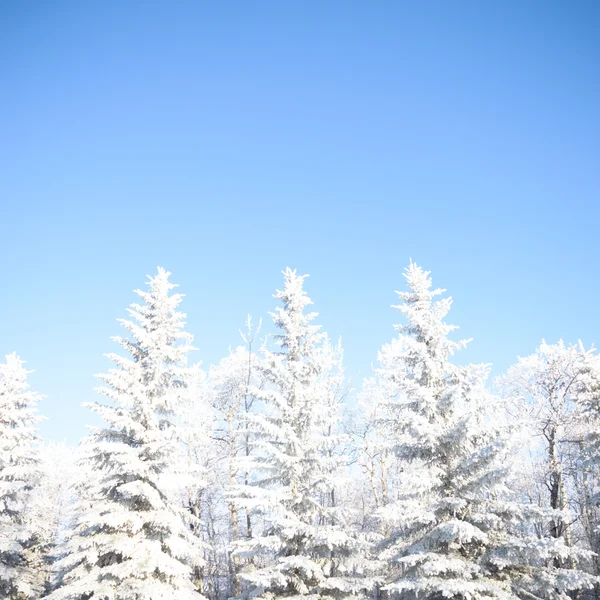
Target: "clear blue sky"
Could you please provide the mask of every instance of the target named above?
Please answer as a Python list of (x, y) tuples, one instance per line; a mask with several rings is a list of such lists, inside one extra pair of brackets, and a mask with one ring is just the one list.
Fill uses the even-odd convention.
[(36, 372), (30, 380), (47, 398), (40, 408), (50, 419), (41, 426), (45, 438), (78, 440), (91, 416), (79, 403), (95, 399), (93, 374), (109, 367), (103, 353), (117, 349), (108, 337), (120, 333), (117, 321), (157, 264), (169, 269), (187, 297), (184, 306), (199, 349), (195, 356), (207, 366), (225, 355), (249, 311), (258, 319), (274, 307), (273, 293), (287, 264), (311, 276), (306, 284), (325, 329), (344, 340), (349, 373), (357, 384), (369, 371), (379, 346), (393, 337), (395, 290), (403, 286), (402, 272), (410, 257), (433, 272), (434, 283), (447, 288), (456, 301), (449, 320), (461, 326), (461, 335), (476, 338), (462, 360), (493, 362), (496, 374), (533, 349), (541, 338), (600, 343), (598, 229), (600, 217), (600, 3), (595, 1), (407, 2), (304, 1), (174, 2), (8, 2), (0, 5), (0, 250), (3, 256), (0, 307), (0, 355), (16, 350)]

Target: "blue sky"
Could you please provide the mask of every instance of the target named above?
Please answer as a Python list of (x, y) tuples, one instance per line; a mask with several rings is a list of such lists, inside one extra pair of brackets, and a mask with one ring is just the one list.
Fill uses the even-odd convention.
[(600, 343), (598, 244), (600, 170), (600, 4), (594, 1), (412, 2), (110, 2), (9, 2), (0, 5), (0, 204), (0, 249), (3, 261), (0, 303), (0, 355), (16, 350), (35, 372), (30, 381), (44, 395), (42, 434), (48, 439), (78, 441), (91, 418), (79, 403), (95, 399), (93, 374), (109, 367), (102, 354), (116, 349), (109, 337), (120, 332), (116, 321), (158, 264), (170, 270), (186, 296), (184, 307), (204, 366), (216, 362), (235, 344), (247, 313), (266, 318), (286, 265), (311, 275), (306, 284), (325, 329), (345, 343), (348, 372), (357, 386), (367, 373), (379, 347), (393, 336), (395, 290), (403, 287), (402, 271), (411, 257), (432, 272), (435, 284), (447, 288), (456, 301), (449, 320), (461, 326), (461, 335), (475, 339), (461, 360), (492, 362), (498, 374), (542, 339)]

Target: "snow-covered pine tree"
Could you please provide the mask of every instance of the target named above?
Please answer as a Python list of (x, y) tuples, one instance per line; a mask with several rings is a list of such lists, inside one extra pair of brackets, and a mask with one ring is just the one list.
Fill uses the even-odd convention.
[[(339, 379), (327, 368), (336, 362), (322, 353), (332, 351), (325, 343), (325, 335), (318, 332), (320, 327), (311, 324), (316, 314), (303, 312), (312, 303), (302, 288), (305, 277), (288, 268), (284, 273), (285, 287), (274, 295), (284, 304), (271, 315), (280, 332), (275, 338), (278, 349), (274, 351), (265, 349), (259, 369), (266, 382), (264, 389), (255, 389), (251, 392), (263, 405), (249, 417), (253, 448), (251, 485), (234, 487), (234, 496), (240, 507), (251, 511), (254, 516), (252, 538), (240, 541), (235, 546), (236, 554), (249, 561), (241, 576), (247, 586), (245, 592), (249, 597), (272, 598), (342, 598), (354, 595), (361, 585), (356, 578), (354, 556), (357, 544), (345, 527), (344, 514), (331, 494), (340, 468), (340, 458), (333, 450), (337, 415), (332, 409), (332, 387), (339, 385)], [(264, 525), (259, 529), (259, 519)]]
[(37, 412), (37, 405), (42, 396), (30, 390), (27, 380), (28, 371), (24, 369), (23, 362), (16, 353), (6, 355), (6, 362), (0, 365), (0, 598), (15, 600), (39, 597), (42, 591), (36, 567), (41, 558), (36, 551), (38, 544), (36, 527), (28, 517), (27, 511), (32, 492), (39, 484), (41, 474), (35, 426), (41, 419)]
[(190, 516), (175, 499), (174, 483), (181, 453), (176, 434), (178, 410), (184, 401), (194, 376), (194, 369), (187, 366), (188, 353), (192, 350), (192, 336), (184, 331), (185, 315), (177, 310), (183, 296), (169, 293), (176, 286), (168, 281), (170, 273), (159, 267), (157, 275), (149, 278), (149, 291), (138, 291), (142, 304), (132, 304), (128, 310), (131, 320), (119, 320), (130, 336), (113, 338), (129, 353), (128, 357), (109, 354), (116, 367), (99, 377), (106, 385), (98, 390), (111, 402), (88, 405), (108, 424), (103, 428), (95, 428), (84, 444), (88, 465), (93, 471), (89, 488), (79, 509), (76, 525), (68, 541), (61, 587), (50, 595), (51, 600), (159, 600), (201, 599), (192, 582), (192, 565), (201, 559), (196, 537), (190, 531)]
[(398, 292), (402, 303), (397, 307), (406, 319), (406, 324), (396, 326), (399, 336), (381, 350), (379, 375), (388, 394), (388, 420), (383, 424), (394, 437), (393, 452), (398, 462), (398, 497), (379, 512), (389, 532), (381, 547), (380, 558), (389, 565), (383, 590), (403, 600), (420, 600), (500, 598), (538, 598), (567, 600), (569, 591), (592, 586), (595, 581), (580, 571), (556, 568), (554, 558), (577, 555), (562, 540), (539, 539), (529, 525), (532, 514), (539, 518), (538, 508), (526, 505), (509, 494), (511, 459), (510, 428), (497, 418), (494, 398), (483, 387), (488, 369), (482, 365), (456, 366), (449, 361), (450, 356), (467, 343), (451, 341), (447, 336), (456, 328), (443, 322), (451, 306), (451, 298), (435, 300), (445, 290), (431, 290), (430, 274), (411, 262), (405, 273), (409, 292)]

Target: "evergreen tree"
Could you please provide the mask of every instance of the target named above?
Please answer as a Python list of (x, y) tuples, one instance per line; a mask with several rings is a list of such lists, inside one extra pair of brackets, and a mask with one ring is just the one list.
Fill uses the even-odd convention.
[(31, 501), (31, 494), (39, 484), (41, 474), (39, 457), (36, 445), (39, 441), (34, 426), (41, 420), (37, 413), (37, 405), (42, 396), (30, 390), (27, 380), (28, 372), (15, 352), (6, 356), (6, 362), (0, 365), (0, 597), (12, 600), (39, 597), (41, 589), (36, 567), (41, 559), (37, 531), (34, 523), (28, 517), (28, 507)]
[(578, 571), (555, 567), (556, 557), (577, 556), (562, 540), (538, 538), (530, 525), (533, 517), (540, 518), (539, 508), (522, 503), (510, 495), (511, 430), (497, 418), (494, 399), (483, 387), (488, 369), (482, 365), (456, 366), (449, 361), (451, 355), (467, 343), (451, 341), (447, 336), (456, 328), (443, 322), (451, 306), (451, 298), (435, 300), (445, 290), (432, 290), (429, 274), (412, 262), (405, 275), (410, 291), (398, 293), (403, 303), (397, 307), (407, 320), (407, 324), (396, 326), (399, 336), (381, 350), (379, 375), (388, 392), (388, 417), (384, 425), (393, 435), (393, 451), (399, 467), (397, 498), (379, 512), (389, 531), (381, 546), (380, 558), (389, 565), (384, 590), (403, 599), (438, 600), (442, 598), (568, 598), (567, 591), (593, 585), (594, 579)]
[(303, 312), (312, 303), (303, 290), (304, 278), (288, 268), (284, 273), (285, 287), (274, 295), (284, 304), (271, 315), (280, 332), (275, 338), (278, 347), (276, 351), (265, 350), (259, 370), (266, 383), (263, 389), (255, 389), (251, 392), (264, 405), (249, 417), (252, 440), (253, 479), (251, 485), (234, 488), (236, 500), (241, 507), (250, 509), (256, 522), (260, 518), (264, 524), (261, 531), (256, 525), (252, 538), (238, 542), (235, 546), (237, 555), (250, 561), (240, 577), (247, 583), (247, 595), (264, 598), (285, 597), (348, 597), (361, 588), (354, 576), (360, 565), (352, 561), (357, 545), (345, 528), (344, 513), (335, 501), (335, 474), (340, 468), (340, 457), (335, 453), (337, 416), (332, 408), (332, 391), (340, 382), (328, 367), (336, 363), (326, 354), (332, 351), (318, 327), (311, 324), (316, 314)]
[(192, 582), (192, 567), (200, 558), (197, 540), (190, 529), (191, 517), (175, 499), (177, 463), (182, 457), (176, 433), (179, 407), (185, 402), (195, 371), (186, 365), (193, 337), (184, 331), (185, 315), (177, 310), (182, 295), (169, 293), (176, 286), (169, 282), (169, 273), (160, 267), (156, 276), (149, 278), (149, 291), (138, 291), (142, 304), (132, 304), (128, 310), (131, 320), (119, 320), (130, 336), (113, 338), (129, 353), (128, 358), (113, 354), (107, 355), (117, 366), (99, 377), (106, 385), (98, 390), (111, 402), (88, 405), (108, 423), (106, 427), (94, 429), (84, 445), (87, 463), (93, 470), (87, 492), (78, 511), (77, 523), (67, 543), (68, 554), (63, 561), (62, 586), (50, 596), (53, 600), (79, 600), (92, 598), (100, 600), (178, 600), (203, 598), (196, 591)]

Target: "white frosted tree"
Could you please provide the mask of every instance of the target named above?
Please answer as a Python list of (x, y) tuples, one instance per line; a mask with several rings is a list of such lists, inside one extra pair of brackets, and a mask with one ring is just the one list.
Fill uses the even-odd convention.
[(335, 502), (336, 475), (343, 469), (335, 449), (340, 440), (337, 436), (337, 416), (334, 406), (335, 390), (341, 382), (331, 368), (337, 365), (325, 337), (312, 322), (316, 314), (304, 312), (311, 303), (303, 288), (304, 278), (289, 268), (284, 272), (285, 286), (274, 295), (283, 303), (272, 316), (279, 333), (274, 337), (278, 348), (272, 351), (266, 349), (259, 369), (265, 380), (265, 388), (251, 390), (262, 406), (249, 417), (252, 448), (250, 485), (234, 487), (234, 497), (239, 506), (250, 511), (256, 523), (251, 537), (235, 544), (235, 553), (249, 562), (241, 574), (249, 597), (338, 598), (354, 595), (363, 585), (356, 576), (361, 562), (354, 560), (357, 544), (345, 527), (344, 511)]
[[(597, 552), (600, 548), (598, 541), (598, 518), (590, 502), (596, 477), (585, 464), (588, 442), (586, 435), (588, 413), (584, 418), (583, 411), (600, 398), (598, 360), (593, 350), (586, 350), (581, 343), (567, 346), (562, 340), (555, 344), (549, 344), (543, 340), (534, 353), (519, 359), (496, 383), (510, 402), (510, 411), (527, 419), (532, 436), (529, 446), (530, 462), (530, 476), (525, 485), (532, 501), (552, 510), (551, 517), (539, 525), (540, 534), (563, 539), (568, 546), (574, 545), (582, 533), (589, 543), (588, 547)], [(568, 566), (569, 561), (557, 560), (557, 564)], [(596, 574), (600, 574), (599, 564), (595, 563)]]
[(95, 428), (84, 444), (87, 465), (91, 468), (90, 483), (79, 508), (75, 526), (67, 543), (68, 554), (62, 562), (63, 571), (61, 586), (49, 596), (54, 600), (168, 600), (201, 599), (192, 582), (192, 567), (201, 560), (198, 542), (191, 529), (193, 517), (177, 502), (178, 464), (181, 460), (181, 449), (176, 430), (180, 407), (186, 402), (195, 373), (186, 363), (193, 337), (184, 331), (185, 315), (177, 310), (183, 296), (170, 292), (176, 286), (169, 282), (169, 273), (159, 267), (157, 275), (149, 278), (149, 291), (136, 290), (142, 301), (128, 308), (130, 320), (119, 320), (129, 336), (113, 338), (129, 353), (127, 357), (115, 354), (107, 355), (116, 364), (107, 374), (99, 375), (105, 386), (98, 389), (110, 402), (88, 405), (107, 423), (105, 427)]
[(355, 459), (360, 472), (357, 478), (361, 499), (362, 529), (376, 529), (373, 518), (378, 509), (388, 504), (393, 494), (394, 457), (391, 449), (392, 445), (384, 417), (387, 413), (387, 395), (381, 380), (371, 377), (364, 380), (361, 391), (358, 395), (358, 406), (349, 425), (353, 435)]
[(246, 324), (246, 331), (240, 333), (245, 345), (236, 347), (216, 365), (211, 367), (209, 377), (211, 403), (216, 415), (216, 423), (214, 435), (216, 461), (211, 471), (213, 476), (213, 489), (227, 512), (225, 535), (221, 536), (224, 546), (219, 551), (224, 567), (219, 570), (228, 573), (228, 597), (240, 594), (239, 572), (241, 567), (239, 557), (231, 554), (232, 544), (242, 537), (249, 537), (252, 533), (252, 521), (249, 509), (240, 511), (236, 502), (228, 494), (229, 489), (236, 485), (248, 485), (249, 477), (247, 465), (241, 465), (248, 460), (251, 451), (248, 416), (252, 410), (255, 400), (251, 393), (251, 389), (263, 388), (257, 367), (258, 357), (253, 347), (263, 322), (254, 329), (249, 315)]
[(32, 494), (39, 485), (41, 473), (37, 445), (39, 441), (36, 432), (36, 424), (41, 420), (37, 412), (37, 405), (42, 396), (29, 389), (27, 377), (30, 372), (24, 368), (24, 362), (13, 352), (5, 357), (7, 362), (0, 364), (0, 597), (12, 600), (39, 597), (42, 591), (38, 574), (39, 561), (43, 558), (39, 554), (39, 537), (36, 525), (29, 519), (28, 509)]
[(512, 453), (512, 429), (498, 418), (497, 400), (484, 387), (488, 369), (482, 365), (457, 366), (450, 362), (451, 355), (467, 343), (451, 341), (448, 336), (455, 328), (443, 321), (451, 306), (451, 298), (436, 299), (444, 290), (432, 290), (429, 274), (412, 262), (404, 274), (410, 291), (398, 293), (402, 303), (397, 307), (406, 320), (406, 324), (396, 326), (398, 336), (381, 350), (378, 374), (388, 397), (384, 426), (393, 440), (391, 449), (398, 463), (397, 496), (379, 512), (388, 534), (380, 547), (380, 559), (389, 566), (383, 588), (394, 597), (406, 599), (539, 598), (568, 600), (568, 592), (593, 585), (594, 580), (580, 571), (558, 568), (554, 559), (577, 555), (560, 540), (539, 538), (530, 524), (540, 513), (538, 507), (525, 504), (510, 493)]
[(38, 547), (36, 569), (39, 586), (47, 592), (54, 589), (56, 562), (61, 555), (65, 534), (69, 527), (71, 511), (77, 500), (76, 490), (79, 477), (83, 475), (75, 460), (77, 449), (62, 443), (50, 443), (44, 444), (40, 451), (40, 465), (42, 474), (39, 485), (33, 490), (27, 511), (27, 519), (36, 525)]

